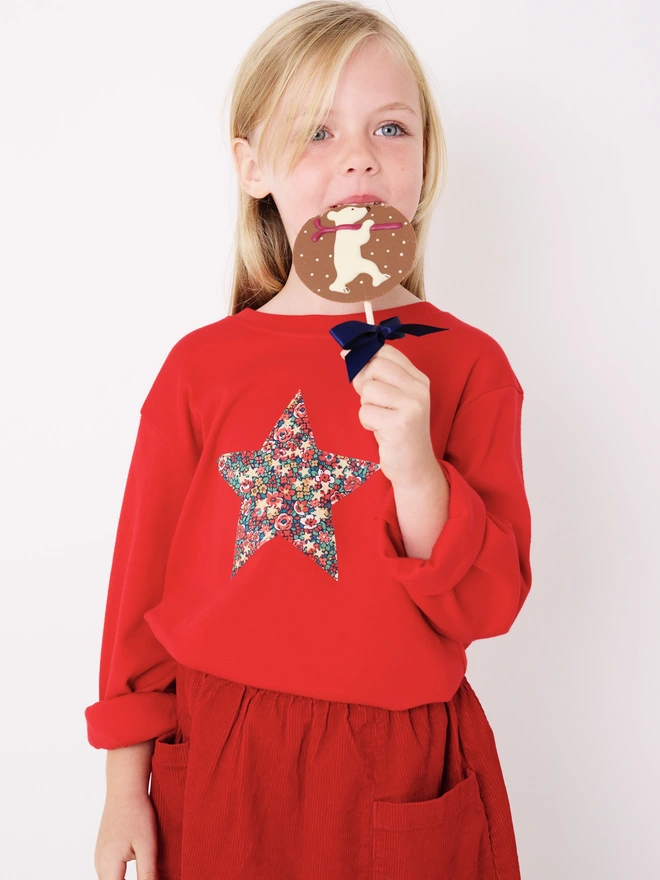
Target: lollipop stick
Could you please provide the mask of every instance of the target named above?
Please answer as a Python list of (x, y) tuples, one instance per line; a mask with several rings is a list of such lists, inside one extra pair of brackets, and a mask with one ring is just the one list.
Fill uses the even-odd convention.
[(367, 322), (371, 324), (375, 324), (372, 305), (371, 306), (371, 301), (368, 300), (363, 302), (367, 318)]

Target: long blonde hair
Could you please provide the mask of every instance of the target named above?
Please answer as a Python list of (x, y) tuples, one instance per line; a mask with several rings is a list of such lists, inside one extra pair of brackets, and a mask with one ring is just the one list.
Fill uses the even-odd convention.
[[(314, 132), (322, 125), (330, 109), (342, 67), (366, 37), (377, 36), (397, 59), (407, 65), (418, 84), (424, 136), (423, 180), (419, 205), (412, 222), (417, 241), (415, 262), (401, 284), (421, 300), (426, 300), (423, 274), (425, 250), (433, 208), (443, 189), (446, 164), (446, 146), (439, 116), (426, 72), (408, 41), (394, 24), (378, 12), (352, 0), (311, 0), (288, 11), (276, 18), (252, 44), (235, 73), (230, 88), (229, 136), (231, 144), (236, 136), (249, 140), (256, 126), (263, 122), (263, 129), (255, 158), (278, 169), (287, 157), (287, 174), (292, 171)], [(235, 314), (246, 307), (258, 308), (273, 297), (284, 285), (290, 272), (292, 260), (290, 245), (277, 207), (271, 195), (257, 199), (246, 193), (239, 184), (235, 239), (235, 255), (230, 314)], [(308, 108), (297, 138), (291, 139), (289, 120)], [(286, 115), (279, 126), (272, 123), (286, 93)]]

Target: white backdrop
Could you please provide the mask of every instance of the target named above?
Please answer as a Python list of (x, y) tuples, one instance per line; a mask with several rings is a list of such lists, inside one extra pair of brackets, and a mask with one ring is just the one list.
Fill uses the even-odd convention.
[[(658, 876), (658, 636), (658, 378), (656, 317), (659, 181), (658, 70), (659, 6), (649, 0), (555, 0), (550, 2), (395, 0), (369, 3), (401, 26), (432, 73), (448, 144), (449, 178), (435, 221), (427, 268), (428, 299), (498, 339), (525, 389), (523, 455), (533, 522), (532, 591), (509, 635), (472, 644), (467, 674), (493, 726), (510, 797), (524, 880), (609, 880)], [(105, 792), (105, 752), (87, 745), (84, 708), (96, 699), (101, 628), (116, 525), (142, 401), (171, 345), (188, 331), (227, 315), (235, 184), (223, 105), (229, 80), (250, 42), (275, 16), (296, 3), (246, 0), (238, 4), (136, 0), (107, 3), (0, 0), (0, 284), (2, 291), (2, 658), (4, 674), (2, 874), (13, 879), (94, 880), (93, 853)]]

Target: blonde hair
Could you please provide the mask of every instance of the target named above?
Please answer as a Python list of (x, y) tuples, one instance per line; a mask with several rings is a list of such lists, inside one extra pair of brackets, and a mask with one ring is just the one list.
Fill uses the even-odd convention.
[[(427, 75), (412, 47), (397, 27), (381, 14), (354, 0), (313, 0), (296, 7), (277, 17), (253, 42), (232, 79), (229, 121), (230, 144), (236, 136), (249, 140), (257, 125), (264, 123), (258, 145), (249, 143), (257, 152), (255, 158), (277, 169), (287, 158), (286, 173), (291, 173), (311, 137), (322, 125), (330, 109), (342, 67), (366, 37), (377, 36), (398, 60), (408, 67), (418, 84), (424, 137), (423, 180), (419, 205), (412, 221), (417, 241), (415, 262), (401, 284), (421, 300), (425, 300), (423, 269), (425, 250), (433, 208), (442, 191), (446, 166), (446, 147), (440, 120)], [(230, 314), (235, 314), (248, 306), (257, 308), (269, 300), (284, 286), (291, 269), (291, 248), (277, 207), (271, 195), (258, 199), (251, 197), (239, 184), (235, 239), (235, 255)], [(297, 138), (291, 139), (289, 121), (307, 109)], [(286, 115), (278, 126), (274, 122), (286, 94)]]

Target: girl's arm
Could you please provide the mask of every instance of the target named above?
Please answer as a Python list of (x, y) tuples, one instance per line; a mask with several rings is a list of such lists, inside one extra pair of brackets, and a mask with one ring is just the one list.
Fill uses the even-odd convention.
[[(167, 561), (172, 538), (199, 459), (200, 443), (191, 415), (184, 346), (180, 341), (170, 350), (140, 410), (141, 416), (121, 508), (109, 581), (101, 648), (98, 701), (85, 709), (90, 745), (113, 750), (144, 743), (176, 728), (176, 695), (172, 687), (176, 678), (177, 663), (155, 636), (144, 617), (146, 612), (160, 603), (163, 594)], [(136, 761), (123, 756), (108, 756), (113, 770), (119, 761)], [(147, 745), (130, 755), (143, 755)]]
[(106, 761), (106, 800), (118, 802), (130, 798), (143, 796), (148, 790), (148, 786), (151, 769), (151, 760), (153, 753), (155, 740), (152, 739), (132, 745), (108, 750)]
[(379, 515), (377, 535), (383, 561), (403, 585), (437, 632), (466, 646), (474, 640), (508, 633), (531, 588), (530, 546), (531, 538), (531, 518), (525, 491), (521, 451), (521, 419), (523, 393), (518, 384), (511, 384), (482, 393), (462, 406), (454, 419), (443, 459), (438, 461), (448, 484), (447, 518), (444, 522), (445, 489), (431, 469), (427, 479), (406, 487), (393, 484), (386, 505)]
[(89, 743), (97, 748), (114, 749), (150, 740), (176, 727), (176, 698), (170, 687), (176, 677), (176, 662), (158, 641), (144, 618), (145, 612), (159, 603), (162, 596), (169, 547), (192, 476), (175, 450), (147, 418), (142, 415), (128, 474), (118, 524), (108, 588), (101, 646), (99, 678), (99, 700), (85, 709)]
[(449, 515), (449, 484), (436, 458), (429, 462), (428, 468), (415, 482), (393, 483), (393, 489), (398, 521), (407, 557), (413, 557), (425, 560), (430, 557), (435, 543)]
[(156, 877), (158, 848), (156, 823), (153, 805), (148, 790), (148, 785), (154, 741), (150, 740), (127, 746), (108, 750), (106, 765), (106, 797), (94, 854), (94, 864), (98, 878), (117, 878), (126, 876), (127, 861), (136, 860), (137, 877)]
[(358, 417), (365, 428), (373, 430), (379, 447), (381, 470), (391, 483), (381, 509), (376, 514), (376, 539), (382, 562), (406, 590), (436, 632), (467, 647), (473, 640), (505, 634), (514, 622), (531, 588), (530, 548), (531, 518), (524, 485), (521, 450), (521, 415), (524, 392), (500, 346), (491, 339), (489, 349), (470, 369), (470, 382), (450, 428), (443, 459), (437, 458), (430, 431), (431, 381), (409, 358), (393, 345), (383, 345), (352, 381), (361, 401)]

